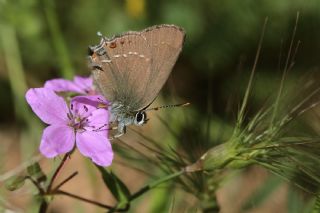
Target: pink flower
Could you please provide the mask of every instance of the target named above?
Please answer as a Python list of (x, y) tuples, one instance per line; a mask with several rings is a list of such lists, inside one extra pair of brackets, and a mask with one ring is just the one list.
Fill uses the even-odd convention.
[(47, 88), (35, 88), (27, 90), (26, 97), (27, 101), (36, 115), (49, 126), (44, 129), (40, 146), (40, 152), (45, 156), (49, 158), (72, 151), (76, 144), (79, 151), (85, 156), (91, 158), (94, 163), (101, 166), (108, 166), (111, 164), (113, 157), (112, 147), (108, 138), (108, 132), (106, 127), (105, 127), (108, 122), (108, 111), (105, 109), (97, 108), (103, 99), (103, 96), (78, 96), (72, 99), (69, 107), (62, 97), (58, 96), (55, 92)]
[(96, 95), (97, 93), (94, 89), (93, 83), (93, 79), (90, 77), (85, 77), (75, 76), (73, 81), (68, 80), (60, 78), (46, 81), (44, 87), (52, 90), (56, 92), (73, 92), (77, 93), (82, 94)]

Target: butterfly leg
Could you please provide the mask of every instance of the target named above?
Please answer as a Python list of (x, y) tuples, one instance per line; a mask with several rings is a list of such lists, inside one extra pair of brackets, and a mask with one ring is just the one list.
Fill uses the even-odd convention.
[(119, 123), (118, 128), (117, 127), (118, 131), (116, 135), (114, 135), (114, 138), (117, 138), (125, 134), (126, 132), (126, 127), (123, 123)]
[(109, 140), (113, 140), (120, 137), (126, 133), (126, 126), (120, 123), (119, 123), (118, 127), (113, 128), (115, 129), (119, 129), (118, 130), (117, 134), (110, 138), (109, 139)]

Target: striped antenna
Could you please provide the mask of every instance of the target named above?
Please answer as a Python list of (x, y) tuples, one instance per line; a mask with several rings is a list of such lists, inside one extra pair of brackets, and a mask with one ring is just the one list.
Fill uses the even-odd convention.
[(179, 104), (167, 105), (162, 106), (151, 108), (149, 108), (143, 111), (149, 111), (154, 110), (156, 111), (160, 109), (166, 108), (181, 107), (187, 106), (191, 104), (188, 102), (186, 103)]
[[(107, 41), (105, 37), (106, 36), (102, 36), (104, 35), (99, 31), (97, 32), (97, 36), (101, 38), (103, 42), (103, 46), (106, 41), (107, 43)], [(101, 41), (100, 44), (101, 46)]]

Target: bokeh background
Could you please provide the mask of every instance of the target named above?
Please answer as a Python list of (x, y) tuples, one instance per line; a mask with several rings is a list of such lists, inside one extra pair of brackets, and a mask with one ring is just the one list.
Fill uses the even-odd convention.
[[(249, 101), (249, 116), (263, 105), (269, 97), (277, 92), (292, 35), (298, 10), (300, 14), (295, 40), (301, 42), (295, 57), (295, 63), (286, 78), (286, 84), (299, 90), (299, 85), (294, 83), (311, 74), (317, 73), (320, 63), (320, 4), (318, 0), (284, 0), (278, 1), (258, 0), (233, 1), (211, 0), (165, 0), (161, 1), (141, 0), (68, 0), (0, 0), (0, 160), (1, 182), (10, 171), (19, 171), (18, 166), (38, 156), (38, 146), (43, 126), (27, 105), (24, 98), (25, 91), (31, 87), (41, 87), (46, 80), (59, 77), (72, 79), (74, 75), (90, 76), (87, 66), (87, 46), (99, 43), (98, 31), (107, 36), (130, 30), (140, 30), (152, 25), (167, 23), (179, 25), (185, 29), (187, 36), (183, 50), (168, 81), (154, 105), (160, 105), (187, 102), (191, 103), (190, 107), (151, 112), (149, 124), (137, 130), (152, 138), (175, 147), (176, 142), (157, 118), (162, 117), (182, 138), (187, 132), (195, 135), (199, 133), (198, 129), (207, 125), (208, 115), (211, 120), (210, 135), (223, 141), (230, 136), (238, 110), (248, 82), (264, 21), (268, 17), (265, 36), (254, 82), (254, 89)], [(218, 193), (218, 200), (221, 204), (221, 212), (239, 212), (244, 205), (249, 205), (247, 212), (301, 212), (305, 204), (305, 196), (259, 167), (252, 167), (233, 176)], [(191, 193), (187, 193), (180, 189), (173, 191), (164, 186), (135, 201), (131, 212), (190, 212), (196, 212), (197, 199)], [(76, 154), (64, 172), (77, 170), (81, 174), (65, 186), (67, 190), (108, 203), (115, 202), (101, 182), (97, 181), (97, 173), (88, 160)], [(0, 193), (0, 208), (32, 212), (36, 209), (36, 203), (32, 198), (35, 190), (28, 184), (17, 192), (9, 193), (1, 186)], [(149, 175), (131, 168), (130, 161), (121, 158), (119, 153), (112, 167), (134, 192), (150, 180)], [(51, 207), (51, 212), (103, 212), (98, 208), (63, 197), (56, 197)], [(52, 161), (41, 158), (41, 164), (46, 171), (50, 172)], [(155, 176), (162, 174), (156, 167), (148, 167), (148, 172)], [(130, 130), (122, 141), (130, 141), (137, 136)], [(205, 152), (201, 149), (194, 149), (195, 159)], [(191, 146), (187, 142), (182, 146)], [(187, 116), (188, 123), (184, 123)]]

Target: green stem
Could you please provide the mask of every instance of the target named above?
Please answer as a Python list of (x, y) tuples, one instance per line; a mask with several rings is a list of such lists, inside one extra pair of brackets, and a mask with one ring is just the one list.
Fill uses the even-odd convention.
[[(186, 172), (183, 168), (183, 170), (181, 170), (172, 174), (159, 179), (143, 187), (138, 191), (133, 194), (129, 197), (128, 202), (132, 201), (139, 197), (145, 193), (161, 184), (177, 177), (185, 173)], [(109, 213), (111, 212), (126, 211), (129, 209), (129, 203), (128, 203), (125, 208), (117, 208), (116, 206), (109, 211)]]
[(268, 21), (268, 17), (266, 17), (264, 23), (258, 46), (253, 66), (251, 71), (250, 78), (248, 84), (243, 101), (238, 115), (237, 121), (237, 125), (235, 129), (235, 134), (239, 133), (237, 132), (240, 128), (243, 122), (245, 111), (252, 86), (253, 79), (255, 72), (256, 68), (259, 58), (262, 46), (262, 44), (265, 33), (266, 26)]
[(54, 10), (54, 1), (50, 0), (44, 0), (44, 8), (47, 20), (48, 26), (52, 37), (53, 45), (54, 49), (55, 47), (56, 54), (60, 67), (62, 76), (69, 79), (73, 77), (74, 73), (73, 72), (73, 68), (71, 64), (67, 48), (65, 44), (61, 30), (59, 26), (58, 19)]
[(170, 175), (164, 177), (156, 181), (145, 186), (138, 191), (132, 195), (130, 196), (129, 201), (131, 201), (135, 199), (146, 192), (156, 187), (161, 184), (177, 177), (185, 173), (185, 170), (180, 170), (182, 171), (179, 171)]
[[(35, 119), (30, 113), (29, 108), (25, 99), (25, 92), (27, 91), (27, 87), (25, 73), (23, 67), (17, 33), (13, 25), (5, 24), (0, 24), (0, 42), (2, 47), (3, 53), (3, 58), (6, 66), (11, 89), (12, 91), (13, 105), (15, 113), (17, 120), (21, 121), (27, 124), (31, 129), (28, 133), (29, 140), (33, 142), (35, 138), (39, 138), (35, 136), (39, 134), (39, 123)], [(36, 143), (20, 143), (20, 149), (22, 154), (22, 158), (26, 162), (30, 157), (30, 153), (33, 153), (36, 146)]]
[(299, 12), (297, 12), (297, 14), (295, 26), (293, 31), (291, 40), (285, 65), (282, 75), (280, 86), (276, 99), (274, 106), (273, 114), (272, 115), (270, 125), (270, 129), (272, 129), (274, 122), (278, 112), (279, 103), (281, 99), (282, 91), (283, 93), (284, 82), (286, 75), (288, 71), (289, 61), (291, 57), (292, 50), (297, 28), (299, 17)]
[(1, 35), (0, 37), (3, 48), (4, 54), (4, 59), (7, 67), (9, 79), (14, 99), (15, 112), (19, 118), (29, 122), (30, 118), (28, 111), (28, 108), (26, 103), (24, 97), (27, 87), (24, 73), (21, 59), (20, 55), (19, 46), (17, 39), (16, 33), (15, 29), (11, 26), (7, 25), (0, 25), (0, 31)]

